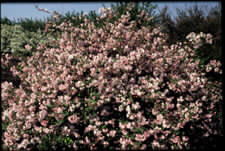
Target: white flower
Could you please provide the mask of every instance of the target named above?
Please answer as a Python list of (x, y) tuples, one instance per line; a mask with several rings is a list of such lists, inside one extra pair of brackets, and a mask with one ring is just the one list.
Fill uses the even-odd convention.
[(63, 112), (62, 108), (57, 108), (57, 113), (62, 113)]
[(131, 106), (127, 105), (126, 110), (129, 115), (131, 112), (130, 107)]
[(131, 129), (132, 128), (131, 123), (128, 123), (126, 126), (127, 129)]
[(75, 105), (73, 104), (69, 107), (69, 111), (72, 112), (74, 111), (75, 107)]
[(73, 55), (69, 55), (68, 59), (71, 60), (75, 57)]
[(202, 98), (203, 101), (206, 101), (207, 99), (206, 95), (205, 97), (204, 95)]
[(160, 114), (158, 116), (157, 114), (157, 118), (156, 122), (157, 124), (161, 124), (163, 120), (163, 116), (164, 115)]
[(178, 98), (177, 101), (179, 102), (183, 102), (184, 100), (182, 96)]
[(170, 128), (170, 126), (168, 122), (164, 119), (162, 123), (164, 128)]
[(132, 104), (132, 108), (135, 110), (139, 109), (140, 107), (139, 103), (137, 101), (136, 104)]
[(219, 72), (219, 68), (217, 67), (215, 68), (214, 69), (215, 72)]
[(207, 64), (206, 71), (206, 72), (210, 72), (212, 69), (212, 67), (208, 65)]
[(159, 147), (161, 145), (156, 141), (155, 140), (152, 142), (152, 146), (155, 147)]
[(28, 139), (25, 139), (22, 141), (23, 142), (18, 145), (18, 149), (24, 148), (24, 150), (29, 143)]

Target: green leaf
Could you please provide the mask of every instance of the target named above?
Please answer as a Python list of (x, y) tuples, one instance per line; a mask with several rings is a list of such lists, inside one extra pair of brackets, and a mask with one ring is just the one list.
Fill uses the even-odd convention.
[(63, 120), (59, 120), (57, 123), (58, 126), (62, 125), (62, 124), (64, 121)]
[(141, 128), (135, 128), (134, 131), (136, 133), (141, 133), (141, 134), (145, 131)]
[(103, 129), (107, 128), (107, 125), (104, 125), (100, 128)]
[(96, 101), (92, 99), (88, 99), (88, 102), (91, 103), (96, 103)]

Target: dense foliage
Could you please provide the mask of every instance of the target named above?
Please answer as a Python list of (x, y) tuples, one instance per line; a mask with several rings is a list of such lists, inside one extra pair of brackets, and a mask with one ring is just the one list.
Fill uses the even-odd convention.
[[(5, 18), (1, 18), (1, 24), (12, 25), (18, 25), (22, 27), (24, 29), (31, 32), (35, 32), (39, 30), (44, 30), (45, 26), (45, 21), (39, 20), (36, 19), (36, 20), (25, 18), (26, 19), (21, 18), (16, 21), (15, 20), (13, 21), (9, 20), (8, 18), (4, 17)], [(50, 19), (49, 17), (48, 19)]]
[(1, 27), (1, 53), (5, 54), (3, 53), (13, 54), (16, 56), (24, 57), (31, 56), (33, 51), (35, 51), (37, 45), (43, 43), (49, 38), (56, 39), (50, 34), (45, 34), (43, 31), (39, 30), (35, 32), (30, 32), (26, 30), (19, 25), (10, 25), (2, 24)]

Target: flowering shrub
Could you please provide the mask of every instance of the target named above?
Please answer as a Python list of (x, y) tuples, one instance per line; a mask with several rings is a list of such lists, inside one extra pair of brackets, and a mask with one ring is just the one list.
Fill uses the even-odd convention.
[[(217, 55), (213, 56), (213, 57), (210, 55), (205, 55), (209, 52), (204, 52), (205, 49), (208, 49), (207, 50), (211, 48), (211, 52), (213, 48), (211, 44), (213, 43), (212, 35), (210, 34), (205, 34), (201, 32), (198, 34), (197, 34), (193, 32), (186, 36), (186, 37), (191, 44), (193, 45), (195, 52), (194, 59), (195, 59), (199, 60), (199, 64), (203, 69), (205, 68), (207, 78), (212, 81), (214, 80), (218, 81), (222, 81), (222, 76), (220, 76), (222, 73), (221, 66), (222, 66), (219, 60), (220, 60)], [(216, 70), (213, 72), (209, 72), (213, 69)], [(215, 60), (215, 58), (218, 58), (218, 60)]]
[(207, 64), (206, 68), (206, 72), (210, 72), (213, 68), (214, 70), (214, 72), (220, 72), (218, 73), (222, 74), (222, 70), (220, 69), (221, 65), (221, 63), (215, 60), (211, 60), (209, 64)]
[(201, 43), (205, 43), (202, 41), (206, 40), (207, 43), (212, 44), (212, 35), (210, 34), (204, 34), (203, 32), (199, 32), (201, 33), (196, 35), (196, 33), (192, 32), (190, 34), (185, 37), (194, 45), (194, 48), (198, 48), (203, 44)]
[(9, 82), (13, 82), (13, 85), (17, 87), (18, 87), (18, 86), (20, 82), (20, 81), (19, 77), (13, 77), (13, 75), (11, 71), (10, 73), (10, 68), (13, 66), (17, 65), (21, 60), (20, 58), (7, 54), (3, 54), (5, 55), (2, 55), (1, 60), (1, 82), (7, 81)]
[[(53, 24), (51, 28), (61, 29), (62, 34), (55, 42), (55, 48), (42, 44), (37, 47), (37, 52), (26, 61), (10, 68), (15, 76), (19, 76), (22, 82), (19, 88), (15, 88), (10, 82), (1, 83), (2, 93), (2, 106), (3, 110), (2, 119), (5, 125), (2, 139), (5, 146), (12, 150), (27, 149), (52, 150), (60, 147), (74, 149), (178, 149), (190, 149), (190, 139), (185, 129), (192, 130), (194, 126), (189, 123), (199, 122), (199, 127), (205, 137), (218, 133), (213, 122), (216, 115), (215, 106), (222, 99), (220, 82), (213, 83), (205, 78), (205, 71), (199, 67), (199, 61), (193, 59), (195, 46), (199, 43), (191, 44), (187, 42), (174, 44), (169, 47), (166, 42), (167, 35), (161, 33), (159, 28), (153, 28), (149, 26), (142, 26), (138, 29), (136, 21), (130, 21), (130, 15), (129, 10), (112, 24), (108, 22), (101, 28), (97, 28), (91, 21), (83, 16), (85, 21), (80, 28), (71, 26), (70, 22), (64, 22), (58, 26)], [(143, 22), (151, 19), (144, 10), (140, 16), (144, 14)], [(218, 62), (215, 66), (209, 66), (216, 72), (220, 73), (221, 69), (213, 69), (220, 66)], [(103, 11), (103, 18), (110, 16), (112, 11)]]

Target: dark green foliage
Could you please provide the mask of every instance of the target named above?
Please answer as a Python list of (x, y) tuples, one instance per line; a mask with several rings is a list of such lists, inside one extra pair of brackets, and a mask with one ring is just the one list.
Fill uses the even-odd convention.
[(162, 32), (169, 34), (170, 39), (169, 37), (168, 41), (170, 44), (175, 43), (177, 39), (175, 37), (178, 35), (177, 30), (175, 24), (175, 23), (172, 19), (169, 13), (168, 12), (168, 8), (167, 6), (163, 8), (160, 13), (159, 18), (160, 18), (159, 25), (161, 29)]
[[(207, 6), (201, 8), (197, 6), (190, 7), (185, 10), (177, 9), (177, 16), (173, 21), (166, 8), (164, 8), (161, 12), (160, 16), (162, 31), (168, 34), (170, 38), (168, 39), (168, 43), (171, 44), (175, 43), (178, 41), (184, 41), (186, 36), (191, 32), (200, 33), (200, 32), (212, 34), (213, 38), (213, 44), (211, 45), (207, 44), (195, 50), (195, 59), (198, 59), (200, 62), (200, 66), (204, 66), (208, 64), (212, 59), (218, 60), (222, 62), (222, 55), (221, 26), (221, 6), (217, 6), (212, 8), (207, 12)], [(222, 81), (222, 76), (216, 73), (212, 72), (206, 74), (206, 75), (210, 81)], [(218, 116), (218, 121), (216, 122), (218, 126), (218, 130), (222, 133), (223, 129), (222, 121), (222, 117)], [(216, 111), (218, 115), (221, 115), (222, 111), (222, 106), (221, 102), (220, 102)], [(209, 140), (206, 144), (210, 144)], [(194, 138), (196, 135), (194, 133)], [(195, 146), (197, 145), (192, 145)]]
[(89, 20), (93, 22), (96, 22), (96, 19), (98, 16), (95, 11), (90, 11), (88, 15)]
[(219, 6), (211, 9), (208, 14), (204, 13), (204, 9), (207, 9), (204, 7), (200, 8), (196, 5), (187, 9), (186, 11), (178, 9), (177, 10), (178, 17), (177, 15), (176, 20), (176, 24), (177, 32), (179, 33), (178, 38), (178, 40), (183, 40), (188, 33), (193, 32), (198, 32), (209, 33), (213, 34), (214, 37), (221, 36), (219, 35), (221, 32), (221, 14)]
[(24, 19), (18, 19), (17, 23), (18, 21), (18, 25), (19, 24), (26, 30), (32, 32), (33, 30), (33, 32), (38, 30), (39, 28), (42, 32), (44, 30), (45, 26), (45, 22), (41, 20), (34, 20), (31, 18), (32, 19), (26, 18)]
[[(73, 12), (68, 12), (63, 16), (62, 16), (58, 19), (56, 23), (57, 23), (57, 25), (61, 24), (62, 22), (67, 21), (71, 22), (73, 26), (79, 26), (82, 22), (83, 24), (83, 18), (81, 19), (78, 17), (84, 13), (82, 12), (78, 13), (80, 12), (71, 11)], [(53, 21), (53, 18), (50, 18), (49, 21)]]
[(63, 149), (64, 147), (64, 151), (66, 149), (71, 149), (73, 143), (72, 138), (71, 138), (68, 136), (59, 136), (52, 134), (53, 135), (48, 135), (42, 136), (42, 142), (41, 144), (37, 146), (38, 150), (43, 151), (53, 150), (53, 145), (55, 149), (59, 148)]
[(13, 23), (11, 20), (5, 17), (3, 18), (1, 18), (1, 24), (12, 25)]
[(34, 20), (31, 18), (32, 19), (26, 18), (20, 18), (17, 20), (13, 20), (13, 21), (5, 17), (3, 18), (1, 18), (1, 24), (12, 25), (18, 25), (20, 26), (27, 31), (34, 32), (38, 31), (39, 29), (43, 31), (45, 27), (45, 21), (41, 20)]
[[(205, 45), (201, 47), (195, 51), (196, 58), (200, 59), (200, 65), (205, 65), (209, 63), (209, 61), (214, 59), (222, 61), (222, 53), (221, 32), (221, 14), (220, 10), (222, 10), (218, 7), (215, 7), (211, 9), (207, 15), (204, 12), (204, 8), (199, 8), (198, 6), (194, 6), (194, 7), (187, 10), (188, 14), (183, 11), (178, 11), (178, 16), (176, 19), (176, 26), (177, 32), (181, 35), (177, 35), (178, 39), (178, 40), (182, 40), (186, 37), (183, 36), (188, 33), (192, 30), (193, 32), (200, 33), (200, 32), (207, 33), (211, 33), (213, 36), (213, 44), (211, 45)], [(222, 77), (217, 77), (214, 75), (212, 75), (208, 78), (218, 80), (222, 80)]]
[(171, 44), (175, 43), (178, 41), (185, 41), (187, 35), (192, 32), (198, 33), (202, 32), (204, 33), (208, 33), (212, 34), (213, 38), (213, 44), (211, 45), (206, 45), (203, 47), (198, 48), (200, 49), (196, 49), (195, 55), (196, 59), (200, 59), (200, 65), (204, 65), (208, 64), (210, 60), (214, 59), (222, 61), (222, 54), (221, 33), (221, 8), (222, 7), (218, 6), (211, 8), (207, 13), (207, 7), (200, 7), (196, 5), (195, 6), (187, 8), (186, 10), (177, 9), (177, 15), (174, 20), (173, 20), (168, 12), (167, 6), (161, 10), (160, 17), (160, 24), (162, 28), (162, 32), (164, 32), (168, 34), (170, 38), (168, 39), (168, 43)]
[[(168, 42), (171, 44), (176, 42), (179, 41), (184, 41), (186, 36), (190, 33), (193, 32), (199, 33), (201, 32), (206, 33), (210, 33), (212, 34), (214, 38), (213, 45), (216, 45), (217, 48), (221, 47), (221, 10), (220, 6), (217, 6), (209, 10), (208, 13), (203, 10), (206, 10), (206, 6), (200, 8), (199, 6), (195, 5), (195, 6), (187, 8), (186, 10), (177, 9), (177, 15), (174, 20), (173, 20), (168, 12), (168, 8), (166, 7), (161, 10), (160, 17), (160, 24), (162, 28), (162, 31), (168, 33), (171, 38), (170, 37)], [(222, 55), (220, 55), (218, 53), (217, 57)]]

